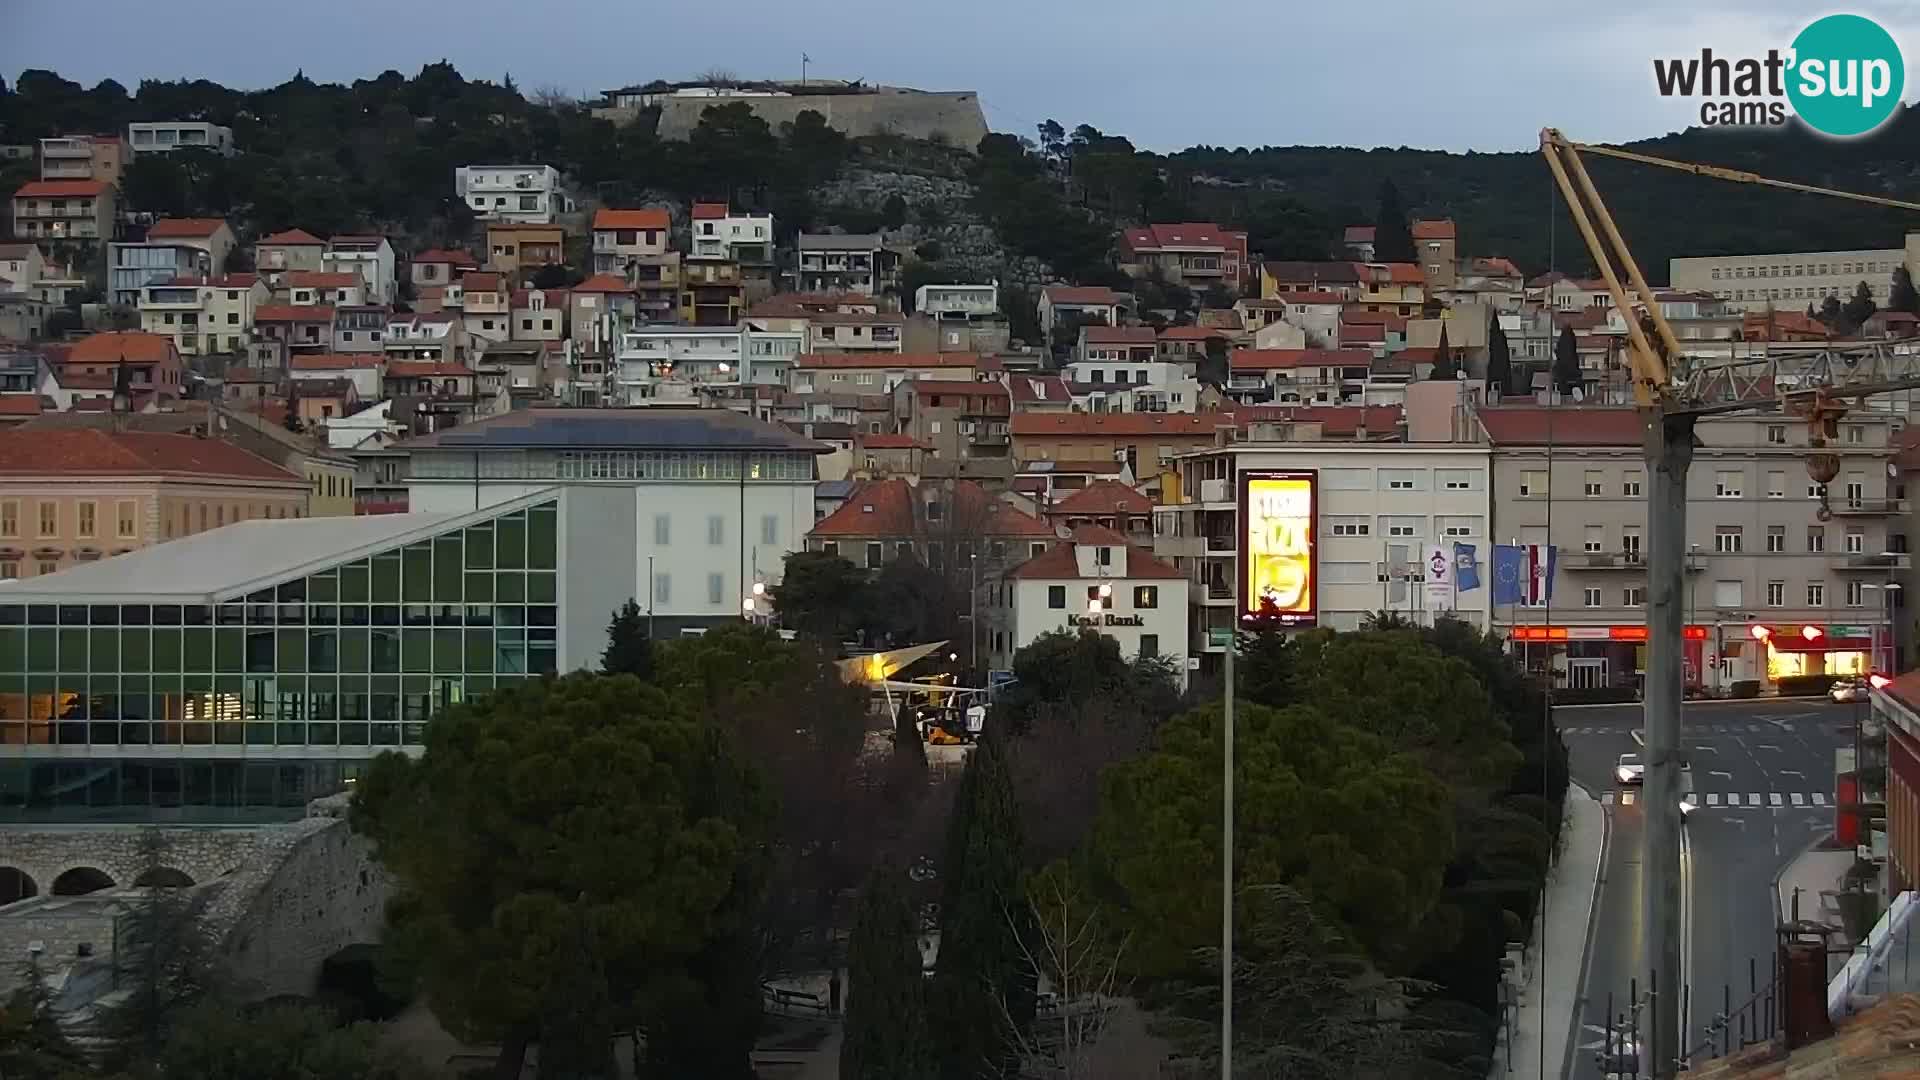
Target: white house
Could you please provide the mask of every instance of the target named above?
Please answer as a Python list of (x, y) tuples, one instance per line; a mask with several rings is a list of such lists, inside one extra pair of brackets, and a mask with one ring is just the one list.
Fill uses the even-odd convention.
[[(785, 428), (725, 409), (659, 408), (637, 410), (532, 408), (465, 424), (401, 444), (410, 454), (409, 507), (414, 512), (455, 513), (506, 502), (556, 484), (594, 491), (595, 518), (572, 524), (585, 531), (563, 542), (585, 544), (626, 566), (619, 578), (640, 585), (632, 598), (655, 623), (653, 634), (660, 638), (740, 620), (752, 600), (754, 618), (769, 617), (766, 592), (780, 581), (785, 555), (803, 548), (814, 519), (815, 457), (828, 449)], [(590, 606), (600, 623), (629, 596), (609, 593), (605, 581), (583, 574), (559, 580), (560, 602)]]
[(236, 151), (231, 128), (202, 121), (172, 121), (168, 122), (138, 122), (129, 125), (127, 144), (134, 153), (167, 152), (178, 149), (203, 149), (225, 156), (232, 156)]
[(1067, 364), (1063, 370), (1077, 400), (1085, 399), (1086, 412), (1196, 412), (1202, 384), (1194, 377), (1192, 364), (1172, 361), (1123, 362), (1086, 360)]
[(532, 224), (551, 224), (556, 215), (568, 209), (568, 201), (561, 189), (560, 173), (550, 165), (474, 165), (455, 168), (455, 191), (480, 220)]
[(691, 400), (696, 387), (747, 384), (785, 385), (788, 371), (801, 352), (807, 335), (802, 331), (762, 330), (745, 323), (739, 327), (714, 327), (654, 325), (635, 326), (622, 334), (615, 358), (614, 379), (628, 403), (665, 398)]
[(322, 256), (321, 270), (334, 273), (350, 272), (358, 274), (365, 284), (365, 303), (392, 305), (397, 295), (397, 275), (394, 249), (385, 236), (375, 235), (333, 236)]
[(1103, 526), (1083, 525), (1074, 530), (1070, 539), (1013, 568), (988, 591), (995, 618), (988, 645), (994, 668), (1010, 668), (1013, 653), (1049, 631), (1091, 629), (1116, 639), (1123, 656), (1166, 656), (1174, 663), (1182, 688), (1186, 683), (1190, 583), (1182, 571)]

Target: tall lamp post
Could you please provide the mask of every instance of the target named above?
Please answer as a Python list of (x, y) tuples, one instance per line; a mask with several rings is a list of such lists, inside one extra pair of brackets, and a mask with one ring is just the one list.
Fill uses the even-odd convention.
[(1878, 592), (1882, 598), (1880, 614), (1885, 616), (1887, 639), (1886, 646), (1885, 667), (1880, 667), (1882, 658), (1879, 649), (1879, 625), (1874, 625), (1870, 631), (1873, 644), (1868, 664), (1869, 674), (1875, 667), (1889, 675), (1897, 673), (1897, 647), (1894, 610), (1902, 585), (1891, 580), (1891, 569), (1886, 583), (1864, 583), (1862, 588)]

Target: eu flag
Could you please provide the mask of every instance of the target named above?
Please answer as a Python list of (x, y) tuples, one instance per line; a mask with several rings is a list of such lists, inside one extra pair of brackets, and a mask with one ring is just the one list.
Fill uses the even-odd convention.
[(1494, 604), (1521, 604), (1526, 602), (1530, 578), (1526, 548), (1518, 545), (1495, 545), (1493, 549), (1493, 582), (1491, 599)]

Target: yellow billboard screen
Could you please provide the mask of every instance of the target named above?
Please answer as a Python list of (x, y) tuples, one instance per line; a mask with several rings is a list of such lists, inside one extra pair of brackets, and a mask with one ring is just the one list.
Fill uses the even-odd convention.
[(1243, 567), (1236, 603), (1242, 620), (1264, 617), (1295, 624), (1313, 624), (1317, 614), (1317, 575), (1315, 527), (1317, 504), (1317, 474), (1310, 472), (1242, 472), (1240, 483)]

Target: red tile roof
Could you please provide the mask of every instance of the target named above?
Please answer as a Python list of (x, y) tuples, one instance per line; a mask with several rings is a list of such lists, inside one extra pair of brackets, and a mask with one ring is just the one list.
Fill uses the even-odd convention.
[[(869, 482), (856, 489), (842, 506), (816, 524), (808, 535), (822, 537), (911, 537), (919, 531), (916, 506), (919, 494), (903, 477)], [(947, 514), (986, 518), (979, 531), (991, 537), (1054, 537), (1047, 523), (991, 496), (973, 480), (954, 480), (948, 499)]]
[(1557, 445), (1639, 447), (1643, 443), (1644, 421), (1638, 410), (1607, 407), (1546, 407), (1528, 405), (1516, 406), (1480, 407), (1475, 412), (1493, 445), (1547, 445), (1549, 441)]
[(1051, 286), (1043, 289), (1043, 297), (1053, 305), (1111, 305), (1124, 303), (1126, 298), (1109, 288), (1101, 286), (1086, 287), (1068, 286)]
[(1466, 273), (1473, 274), (1520, 277), (1520, 272), (1516, 265), (1506, 258), (1498, 256), (1471, 257), (1467, 262)]
[(1281, 303), (1301, 305), (1343, 305), (1347, 298), (1338, 293), (1324, 290), (1308, 290), (1304, 291), (1281, 292), (1274, 298)]
[(37, 416), (43, 411), (40, 397), (33, 393), (0, 393), (0, 416), (12, 417)]
[(224, 373), (224, 381), (230, 383), (276, 384), (281, 380), (278, 372), (263, 368), (242, 366), (228, 366)]
[(1047, 402), (1059, 404), (1070, 404), (1071, 396), (1064, 381), (1058, 376), (1013, 374), (1008, 376), (1008, 386), (1013, 403), (1026, 403)]
[(1338, 349), (1235, 349), (1230, 356), (1230, 369), (1240, 371), (1287, 370), (1304, 367), (1366, 367), (1373, 357), (1370, 350)]
[(929, 446), (910, 436), (901, 434), (868, 434), (858, 440), (859, 446), (865, 449), (909, 449), (930, 450)]
[(209, 475), (304, 485), (304, 481), (276, 465), (229, 442), (183, 434), (115, 432), (84, 427), (0, 431), (0, 474), (151, 474)]
[(671, 225), (670, 215), (665, 209), (623, 209), (603, 208), (596, 211), (592, 225), (593, 230), (668, 230)]
[(1404, 415), (1400, 406), (1261, 406), (1239, 406), (1235, 411), (1242, 424), (1259, 422), (1318, 423), (1324, 436), (1351, 437), (1358, 433), (1363, 423), (1369, 435), (1397, 433)]
[(359, 274), (350, 272), (293, 271), (286, 274), (285, 281), (288, 286), (303, 288), (350, 288), (364, 285), (364, 280)]
[(292, 355), (289, 359), (289, 367), (295, 371), (332, 371), (380, 368), (384, 361), (379, 354), (353, 354), (307, 353)]
[(471, 271), (462, 275), (460, 283), (465, 292), (500, 292), (502, 284), (502, 275), (496, 272), (487, 272)]
[(1045, 509), (1049, 515), (1082, 515), (1099, 516), (1121, 514), (1150, 514), (1154, 505), (1146, 496), (1128, 486), (1112, 480), (1096, 480)]
[[(1007, 576), (1014, 579), (1047, 581), (1108, 579), (1131, 580), (1176, 580), (1184, 578), (1184, 574), (1170, 564), (1155, 558), (1147, 551), (1127, 543), (1125, 538), (1105, 528), (1084, 526), (1074, 531), (1073, 543), (1057, 545), (1008, 571)], [(1127, 554), (1124, 573), (1111, 570), (1098, 574), (1081, 574), (1076, 551), (1079, 546), (1123, 546)]]
[(479, 267), (482, 263), (470, 253), (462, 249), (449, 250), (436, 248), (421, 253), (412, 257), (411, 262), (418, 263), (447, 264)]
[(51, 197), (97, 197), (109, 186), (100, 180), (45, 180), (28, 182), (13, 193), (16, 198)]
[(116, 363), (122, 360), (139, 363), (163, 363), (176, 354), (172, 340), (164, 336), (135, 331), (110, 331), (90, 335), (73, 344), (66, 358), (66, 363)]
[(331, 322), (334, 316), (334, 309), (328, 305), (310, 305), (266, 304), (257, 308), (255, 312), (255, 323), (270, 322)]
[(1608, 308), (1591, 306), (1577, 311), (1557, 311), (1553, 313), (1553, 319), (1556, 329), (1569, 326), (1577, 330), (1593, 329), (1608, 323)]
[(1158, 223), (1124, 231), (1124, 243), (1134, 251), (1174, 247), (1218, 247), (1237, 251), (1245, 240), (1245, 234), (1225, 229), (1214, 223)]
[[(1220, 411), (1197, 413), (1020, 413), (1011, 418), (1011, 433), (1016, 436), (1043, 438), (1054, 437), (1145, 437), (1164, 436), (1190, 438), (1197, 437), (1211, 438), (1219, 427), (1236, 427), (1234, 413)], [(1087, 463), (1062, 461), (1055, 467), (1060, 471), (1072, 471), (1073, 467)]]
[(261, 245), (284, 246), (321, 246), (325, 244), (324, 240), (298, 227), (267, 235), (256, 243)]
[(147, 234), (149, 240), (176, 238), (181, 239), (203, 239), (211, 237), (227, 224), (222, 218), (164, 218), (156, 221), (149, 227)]
[(445, 361), (415, 361), (391, 360), (386, 363), (386, 374), (389, 379), (406, 378), (469, 377), (475, 375), (471, 369), (460, 363)]
[(1373, 281), (1383, 281), (1390, 284), (1422, 284), (1426, 281), (1424, 272), (1419, 265), (1408, 263), (1385, 263), (1381, 264), (1368, 264), (1369, 270), (1373, 272)]
[(725, 218), (729, 213), (729, 204), (722, 202), (696, 202), (692, 204), (691, 217), (696, 220), (707, 220)]
[(847, 368), (871, 368), (894, 369), (919, 368), (947, 369), (956, 368), (975, 368), (979, 367), (977, 355), (970, 353), (896, 353), (814, 353), (800, 354), (796, 359), (796, 367), (800, 369)]
[(1456, 235), (1455, 223), (1450, 219), (1436, 219), (1416, 220), (1411, 223), (1412, 237), (1416, 240), (1433, 240), (1454, 239)]
[(1156, 334), (1153, 328), (1148, 326), (1120, 326), (1090, 325), (1081, 327), (1085, 342), (1090, 345), (1153, 345), (1156, 340)]
[(633, 293), (635, 289), (622, 277), (609, 273), (600, 273), (572, 287), (575, 293)]
[(568, 290), (563, 288), (549, 289), (540, 289), (522, 288), (513, 290), (510, 294), (510, 306), (516, 310), (526, 310), (530, 304), (533, 292), (541, 292), (547, 306), (545, 310), (554, 311), (563, 310), (568, 300)]

